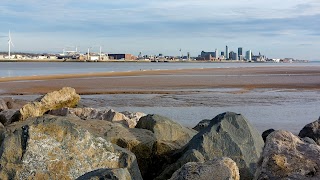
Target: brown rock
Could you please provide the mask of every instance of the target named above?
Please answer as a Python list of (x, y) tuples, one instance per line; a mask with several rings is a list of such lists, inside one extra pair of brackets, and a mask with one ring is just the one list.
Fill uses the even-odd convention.
[(300, 138), (287, 131), (280, 130), (272, 133), (268, 136), (265, 145), (255, 176), (255, 179), (261, 180), (264, 179), (297, 179), (301, 180), (308, 179), (320, 179), (320, 158), (319, 160), (320, 152), (320, 146), (308, 143), (303, 142)]
[(115, 145), (103, 138), (96, 135), (90, 131), (83, 128), (80, 124), (85, 121), (75, 118), (69, 116), (65, 117), (59, 117), (47, 115), (41, 117), (31, 118), (26, 121), (13, 124), (9, 126), (2, 144), (0, 148), (1, 153), (0, 162), (1, 166), (0, 173), (0, 179), (75, 179), (88, 172), (98, 169), (110, 169), (125, 168), (130, 172), (132, 179), (142, 179), (136, 160), (135, 155), (128, 151)]
[(76, 93), (75, 89), (69, 87), (65, 87), (58, 91), (54, 91), (47, 94), (33, 102), (29, 103), (25, 105), (12, 117), (11, 122), (19, 121), (23, 121), (30, 117), (36, 117), (41, 116), (45, 113), (50, 110), (59, 109), (65, 107), (73, 107), (77, 105), (80, 99), (80, 96)]

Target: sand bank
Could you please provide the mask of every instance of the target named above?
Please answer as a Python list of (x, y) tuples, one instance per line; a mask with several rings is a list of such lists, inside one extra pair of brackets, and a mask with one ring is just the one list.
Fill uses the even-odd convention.
[(42, 76), (16, 77), (0, 78), (0, 94), (41, 94), (58, 89), (64, 86), (69, 86), (73, 87), (81, 94), (105, 94), (138, 93), (144, 93), (148, 94), (153, 93), (177, 93), (211, 89), (214, 88), (241, 88), (244, 92), (251, 89), (260, 88), (295, 89), (305, 89), (320, 90), (320, 67), (250, 67), (248, 68), (223, 68), (201, 69), (165, 70), (134, 71), (130, 72), (112, 72), (81, 74), (70, 74)]

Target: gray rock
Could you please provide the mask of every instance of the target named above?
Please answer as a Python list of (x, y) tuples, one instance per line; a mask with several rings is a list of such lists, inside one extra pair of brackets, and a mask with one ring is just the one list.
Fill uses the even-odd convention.
[(81, 126), (85, 121), (68, 116), (64, 117), (46, 115), (41, 117), (33, 118), (20, 122), (8, 126), (5, 134), (5, 138), (0, 148), (1, 155), (0, 160), (1, 167), (0, 172), (0, 179), (75, 179), (88, 172), (98, 169), (110, 169), (125, 168), (130, 172), (132, 179), (142, 179), (138, 166), (135, 155), (128, 151), (115, 145), (103, 138), (98, 136), (90, 132), (95, 127), (87, 126), (90, 131)]
[(306, 125), (299, 133), (299, 137), (303, 138), (306, 137), (312, 138), (319, 146), (320, 144), (320, 120), (316, 120), (318, 121), (315, 121)]
[(0, 114), (0, 122), (4, 125), (6, 126), (7, 125), (11, 124), (11, 120), (13, 116), (14, 116), (17, 111), (16, 109), (9, 109), (7, 110), (1, 111)]
[(95, 170), (91, 172), (85, 174), (76, 179), (77, 180), (132, 180), (131, 176), (127, 169), (120, 168), (118, 169), (101, 169)]
[(313, 144), (317, 145), (317, 143), (312, 139), (308, 137), (305, 137), (301, 139), (303, 140), (303, 141), (310, 144)]
[[(230, 112), (228, 112), (219, 115), (212, 119), (212, 121), (209, 126), (201, 131), (196, 135), (192, 138), (184, 150), (183, 149), (184, 154), (181, 158), (176, 161), (176, 165), (183, 164), (180, 162), (186, 162), (183, 159), (193, 149), (198, 151), (203, 156), (206, 161), (218, 157), (228, 157), (234, 160), (237, 164), (239, 168), (240, 172), (240, 176), (244, 179), (252, 179), (256, 169), (256, 165), (258, 161), (264, 145), (264, 143), (260, 134), (242, 115)], [(177, 170), (178, 169), (166, 169), (157, 179), (165, 179), (171, 176), (170, 172)], [(176, 166), (170, 166), (167, 168), (178, 167)]]
[(11, 122), (19, 121), (23, 121), (30, 117), (37, 117), (41, 116), (45, 113), (50, 110), (59, 109), (65, 107), (75, 107), (78, 103), (80, 99), (80, 96), (76, 93), (75, 89), (68, 87), (64, 87), (58, 91), (55, 91), (48, 93), (42, 97), (39, 98), (35, 101), (27, 104), (23, 106), (20, 110), (16, 112), (14, 116), (12, 117)]
[(225, 180), (240, 180), (239, 170), (236, 164), (233, 160), (229, 158), (224, 157), (222, 158), (216, 158), (212, 160), (202, 163), (190, 162), (184, 165), (178, 170), (174, 173), (170, 179), (171, 180)]
[(258, 165), (257, 171), (254, 179), (260, 180), (265, 179), (297, 179), (301, 180), (320, 179), (320, 146), (308, 143), (303, 142), (300, 138), (287, 131), (280, 130), (272, 133), (268, 136), (262, 156), (260, 161)]
[(264, 141), (265, 142), (268, 135), (275, 131), (274, 129), (269, 129), (267, 130), (262, 133), (262, 137)]
[(168, 118), (158, 115), (150, 114), (141, 118), (136, 126), (136, 128), (146, 129), (152, 131), (154, 134), (157, 141), (155, 153), (160, 155), (161, 154), (165, 154), (175, 150), (179, 149), (188, 143), (189, 141), (197, 132), (191, 129), (181, 126), (179, 123), (175, 122)]
[(211, 121), (212, 120), (207, 119), (203, 119), (205, 120), (200, 121), (193, 129), (199, 132), (200, 131), (203, 129), (207, 128), (209, 125)]
[(143, 113), (138, 112), (134, 113), (125, 111), (120, 113), (115, 111), (111, 109), (105, 109), (85, 108), (60, 108), (62, 109), (53, 110), (48, 112), (48, 114), (59, 116), (74, 115), (84, 120), (93, 119), (104, 120), (112, 122), (117, 122), (123, 124), (128, 127), (130, 128), (134, 128), (141, 117), (145, 116), (145, 114)]

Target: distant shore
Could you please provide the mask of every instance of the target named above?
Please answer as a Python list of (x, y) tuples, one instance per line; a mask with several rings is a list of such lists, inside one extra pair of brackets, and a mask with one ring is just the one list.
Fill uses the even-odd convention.
[(205, 90), (216, 88), (239, 88), (243, 91), (251, 90), (257, 88), (297, 89), (306, 90), (320, 90), (320, 68), (309, 66), (307, 67), (261, 67), (239, 68), (222, 68), (200, 69), (166, 70), (152, 70), (142, 71), (120, 72), (106, 72), (100, 73), (56, 75), (38, 76), (8, 77), (0, 79), (0, 94), (4, 95), (7, 94), (15, 95), (30, 94), (42, 94), (66, 86), (70, 86), (75, 88), (79, 94), (125, 94), (176, 93), (187, 91), (196, 91), (200, 89)]

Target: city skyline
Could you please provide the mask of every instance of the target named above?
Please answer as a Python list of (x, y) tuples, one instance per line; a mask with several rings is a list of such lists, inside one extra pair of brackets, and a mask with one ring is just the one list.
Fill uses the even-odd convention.
[[(261, 52), (271, 58), (281, 58), (290, 57), (300, 59), (308, 59), (312, 60), (319, 59), (320, 53), (317, 48), (320, 44), (320, 35), (318, 31), (320, 24), (320, 2), (316, 0), (284, 0), (280, 2), (275, 0), (264, 2), (260, 0), (230, 0), (226, 2), (215, 2), (207, 0), (192, 1), (188, 0), (177, 0), (173, 1), (163, 0), (148, 1), (144, 0), (128, 1), (124, 0), (107, 2), (101, 0), (85, 1), (67, 0), (63, 2), (56, 0), (50, 0), (46, 1), (34, 0), (32, 2), (3, 0), (0, 6), (0, 17), (2, 24), (0, 28), (0, 36), (6, 36), (11, 29), (13, 46), (12, 51), (39, 52), (62, 52), (63, 48), (78, 46), (81, 52), (85, 52), (88, 47), (98, 50), (98, 46), (102, 45), (104, 51), (117, 53), (122, 52), (136, 54), (140, 52), (144, 54), (162, 54), (179, 55), (181, 47), (183, 54), (197, 55), (202, 51), (224, 50), (227, 44), (230, 50), (237, 52), (237, 48), (241, 46), (245, 50), (251, 50), (255, 53)], [(0, 37), (0, 51), (8, 51), (7, 38)]]

